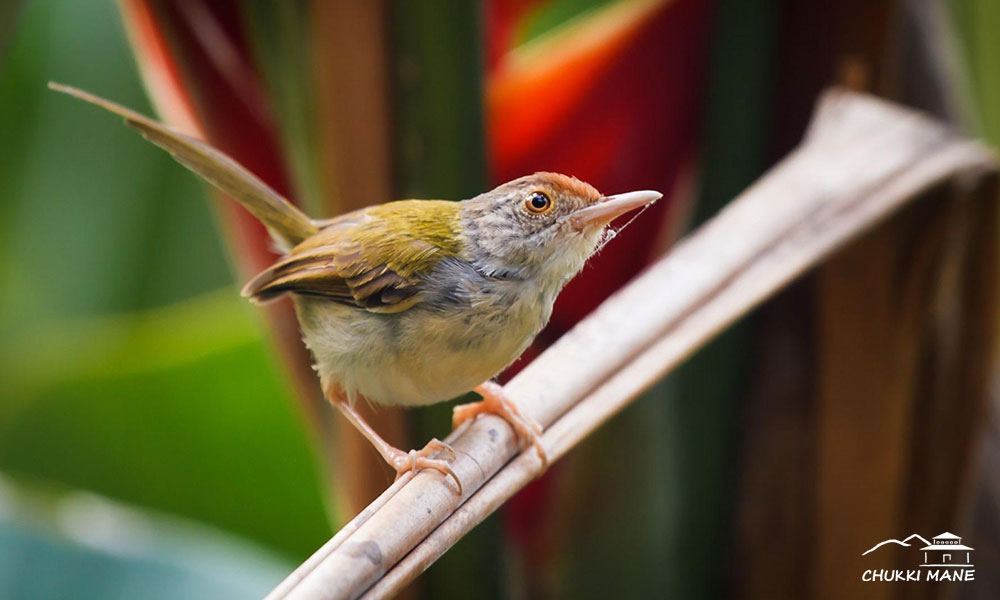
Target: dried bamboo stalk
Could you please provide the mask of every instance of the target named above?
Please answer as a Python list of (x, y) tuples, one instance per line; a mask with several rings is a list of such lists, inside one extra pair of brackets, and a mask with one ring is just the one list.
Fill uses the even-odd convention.
[[(940, 125), (916, 113), (855, 93), (836, 91), (824, 96), (804, 143), (717, 216), (568, 333), (506, 386), (507, 393), (547, 428), (542, 441), (555, 460), (714, 335), (838, 247), (876, 225), (919, 192), (949, 177), (987, 172), (994, 168), (992, 156), (980, 144), (961, 139)], [(354, 598), (368, 590), (366, 597), (383, 597), (397, 592), (500, 504), (538, 474), (539, 462), (532, 450), (507, 463), (518, 452), (512, 430), (497, 417), (483, 417), (455, 431), (448, 440), (460, 455), (453, 465), (466, 489), (462, 499), (439, 473), (423, 471), (394, 486), (287, 579), (268, 598)]]

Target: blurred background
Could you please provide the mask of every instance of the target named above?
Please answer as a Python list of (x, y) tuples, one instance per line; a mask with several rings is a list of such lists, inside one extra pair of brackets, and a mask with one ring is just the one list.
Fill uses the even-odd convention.
[[(49, 79), (75, 85), (160, 118), (228, 152), (315, 217), (404, 197), (463, 198), (538, 169), (570, 173), (609, 193), (652, 187), (667, 195), (603, 252), (561, 295), (553, 321), (519, 365), (532, 358), (689, 230), (709, 218), (798, 142), (820, 90), (837, 83), (921, 108), (996, 145), (1000, 137), (1000, 4), (992, 0), (848, 0), (840, 2), (697, 0), (278, 1), (274, 0), (0, 0), (0, 537), (0, 598), (256, 598), (264, 595), (392, 480), (381, 460), (324, 403), (286, 302), (259, 310), (238, 297), (239, 284), (274, 258), (262, 227), (115, 119), (46, 89)], [(412, 586), (407, 597), (595, 597), (822, 597), (829, 581), (857, 579), (824, 550), (824, 530), (854, 528), (880, 539), (957, 529), (977, 551), (977, 582), (940, 593), (987, 599), (1000, 593), (1000, 468), (996, 403), (953, 426), (971, 432), (970, 451), (934, 457), (962, 476), (957, 493), (928, 508), (916, 483), (899, 493), (891, 518), (819, 522), (824, 493), (849, 482), (815, 475), (815, 436), (825, 431), (816, 366), (824, 352), (814, 309), (825, 288), (808, 278), (715, 341), (479, 527)], [(401, 447), (417, 447), (450, 429), (450, 405), (404, 412), (384, 409), (371, 416), (376, 427)], [(900, 481), (919, 481), (916, 444), (834, 471), (853, 474), (889, 462)], [(925, 423), (932, 409), (915, 401), (914, 423)]]

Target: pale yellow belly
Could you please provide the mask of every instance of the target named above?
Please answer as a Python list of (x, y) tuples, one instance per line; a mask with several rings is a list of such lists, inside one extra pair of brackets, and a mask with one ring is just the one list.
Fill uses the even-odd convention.
[(296, 304), (306, 343), (312, 352), (325, 390), (333, 386), (345, 392), (353, 402), (360, 396), (375, 404), (415, 406), (445, 401), (465, 393), (496, 375), (519, 356), (548, 318), (550, 307), (534, 307), (527, 313), (510, 306), (504, 313), (491, 313), (490, 318), (449, 313), (447, 317), (430, 312), (411, 309), (403, 313), (386, 315), (365, 313), (322, 299), (298, 297)]

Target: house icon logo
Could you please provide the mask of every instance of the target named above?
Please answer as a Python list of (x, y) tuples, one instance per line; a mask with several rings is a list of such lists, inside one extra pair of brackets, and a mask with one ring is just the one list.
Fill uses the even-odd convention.
[(925, 568), (936, 567), (972, 567), (971, 553), (975, 549), (961, 544), (961, 537), (946, 532), (934, 537), (932, 543), (922, 548), (923, 556), (923, 562), (920, 566)]
[[(973, 581), (975, 573), (973, 561), (973, 548), (962, 543), (962, 538), (949, 532), (944, 532), (932, 538), (930, 542), (918, 534), (913, 534), (903, 540), (890, 539), (880, 542), (863, 553), (862, 557), (869, 557), (874, 562), (878, 557), (895, 559), (892, 566), (904, 565), (912, 561), (914, 568), (910, 569), (886, 568), (869, 568), (862, 573), (862, 582), (946, 581)], [(891, 555), (893, 547), (897, 554)]]

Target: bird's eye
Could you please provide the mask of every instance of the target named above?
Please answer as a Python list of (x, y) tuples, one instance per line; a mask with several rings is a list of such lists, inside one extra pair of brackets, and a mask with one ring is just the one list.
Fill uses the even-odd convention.
[(543, 214), (551, 209), (552, 203), (548, 196), (541, 192), (532, 192), (524, 202), (524, 206), (527, 211), (533, 214)]

